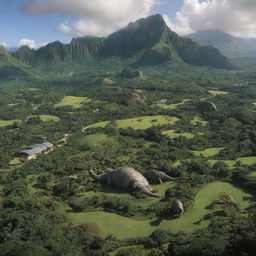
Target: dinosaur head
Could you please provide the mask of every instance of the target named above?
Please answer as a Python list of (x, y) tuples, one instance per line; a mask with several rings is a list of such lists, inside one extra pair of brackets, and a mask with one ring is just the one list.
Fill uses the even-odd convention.
[(99, 175), (95, 174), (93, 170), (91, 169), (88, 171), (90, 176), (94, 179), (98, 181), (101, 181), (101, 175)]

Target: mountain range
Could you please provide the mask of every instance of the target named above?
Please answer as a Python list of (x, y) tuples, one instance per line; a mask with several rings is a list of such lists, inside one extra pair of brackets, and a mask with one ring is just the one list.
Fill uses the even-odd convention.
[(256, 59), (256, 38), (246, 38), (236, 37), (224, 32), (217, 30), (202, 30), (204, 31), (199, 31), (188, 36), (187, 37), (201, 44), (207, 45), (211, 45), (219, 49), (224, 55), (234, 59), (243, 58), (250, 58), (255, 57)]
[(0, 51), (0, 60), (12, 63), (17, 62), (27, 65), (39, 65), (60, 62), (72, 61), (70, 62), (85, 61), (91, 59), (102, 59), (110, 57), (117, 57), (121, 59), (132, 59), (132, 66), (137, 66), (158, 65), (167, 62), (175, 65), (179, 63), (198, 66), (204, 66), (222, 69), (235, 69), (235, 64), (229, 59), (219, 52), (219, 50), (212, 46), (201, 45), (187, 38), (180, 37), (168, 27), (161, 15), (154, 15), (147, 18), (141, 19), (133, 23), (128, 24), (128, 26), (120, 30), (115, 32), (106, 38), (88, 36), (80, 38), (75, 38), (68, 44), (63, 44), (58, 41), (53, 42), (37, 50), (33, 50), (26, 46), (22, 46), (15, 52), (8, 52), (1, 48)]

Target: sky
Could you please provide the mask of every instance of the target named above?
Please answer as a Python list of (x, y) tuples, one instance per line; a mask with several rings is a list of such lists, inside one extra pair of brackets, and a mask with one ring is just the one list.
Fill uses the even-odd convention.
[(106, 36), (115, 31), (140, 18), (146, 17), (152, 14), (158, 13), (162, 14), (166, 22), (172, 30), (181, 35), (189, 34), (199, 30), (212, 29), (217, 29), (231, 34), (236, 36), (249, 37), (256, 37), (256, 0), (92, 0), (0, 0), (0, 43), (8, 47), (15, 47), (23, 45), (27, 45), (32, 48), (37, 48), (50, 42), (57, 40), (67, 44), (74, 37), (78, 37), (87, 35), (102, 36)]

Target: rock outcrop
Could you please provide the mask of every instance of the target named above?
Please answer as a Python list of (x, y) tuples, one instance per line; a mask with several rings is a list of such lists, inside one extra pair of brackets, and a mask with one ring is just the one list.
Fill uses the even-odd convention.
[(113, 81), (109, 79), (104, 77), (101, 77), (97, 79), (96, 82), (98, 84), (107, 85), (115, 83)]

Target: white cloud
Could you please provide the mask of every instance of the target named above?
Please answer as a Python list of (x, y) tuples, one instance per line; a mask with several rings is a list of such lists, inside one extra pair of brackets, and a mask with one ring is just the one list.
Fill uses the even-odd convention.
[(26, 38), (24, 38), (20, 40), (18, 44), (18, 46), (25, 46), (23, 45), (27, 46), (32, 49), (37, 49), (44, 46), (48, 44), (50, 42), (38, 43), (34, 40)]
[(20, 40), (18, 44), (19, 46), (23, 46), (25, 45), (32, 49), (35, 49), (36, 47), (36, 43), (35, 41), (31, 39), (24, 38)]
[(180, 10), (176, 14), (175, 20), (169, 21), (166, 16), (166, 20), (169, 22), (169, 26), (175, 31), (180, 34), (187, 34), (191, 33), (195, 31), (209, 29), (216, 29), (231, 33), (231, 34), (239, 36), (250, 37), (256, 36), (256, 24), (255, 20), (256, 14), (256, 0), (203, 0), (183, 0), (183, 4)]
[(3, 42), (1, 44), (0, 42), (0, 47), (1, 45), (4, 46), (6, 49), (7, 45), (7, 44)]
[(45, 43), (41, 43), (37, 44), (36, 49), (37, 47), (37, 49), (45, 46), (51, 42), (43, 42)]
[(23, 10), (31, 15), (56, 14), (60, 14), (71, 17), (79, 17), (78, 21), (72, 24), (64, 23), (60, 24), (59, 29), (64, 32), (69, 34), (81, 36), (84, 35), (89, 35), (104, 36), (109, 34), (115, 30), (124, 26), (128, 23), (137, 19), (148, 16), (153, 6), (157, 4), (159, 0), (92, 0), (40, 0), (28, 0)]

